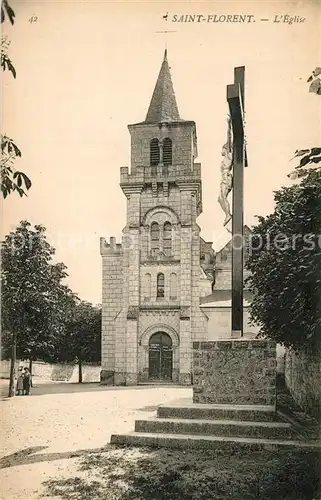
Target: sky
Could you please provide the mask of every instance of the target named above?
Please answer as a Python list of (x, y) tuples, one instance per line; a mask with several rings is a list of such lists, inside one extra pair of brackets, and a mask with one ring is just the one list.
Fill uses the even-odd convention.
[[(3, 102), (2, 131), (13, 138), (23, 152), (15, 167), (27, 173), (33, 182), (27, 198), (13, 194), (2, 203), (2, 237), (24, 220), (47, 227), (48, 239), (56, 249), (55, 259), (66, 264), (69, 271), (68, 284), (81, 298), (96, 303), (101, 302), (101, 260), (98, 238), (116, 236), (119, 242), (126, 222), (126, 199), (119, 186), (120, 167), (130, 165), (130, 138), (127, 125), (144, 120), (162, 61), (166, 44), (173, 83), (181, 118), (196, 121), (198, 141), (198, 162), (202, 162), (203, 212), (198, 219), (203, 238), (212, 242), (217, 251), (228, 241), (229, 235), (222, 225), (224, 216), (217, 202), (220, 179), (221, 148), (226, 138), (226, 85), (233, 83), (233, 67), (244, 65), (246, 74), (245, 104), (248, 165), (245, 172), (245, 221), (249, 226), (255, 223), (255, 215), (266, 215), (273, 211), (275, 190), (292, 183), (286, 176), (295, 165), (289, 161), (296, 149), (318, 146), (321, 134), (319, 97), (308, 93), (307, 78), (315, 67), (321, 65), (321, 1), (291, 1), (159, 2), (10, 0), (17, 17), (14, 26), (4, 25), (4, 32), (11, 41), (9, 53), (17, 72), (17, 79), (7, 72), (3, 79)], [(255, 23), (174, 23), (173, 14), (254, 15)], [(307, 18), (301, 23), (273, 22), (274, 18), (285, 14)], [(172, 33), (156, 33), (166, 30)]]

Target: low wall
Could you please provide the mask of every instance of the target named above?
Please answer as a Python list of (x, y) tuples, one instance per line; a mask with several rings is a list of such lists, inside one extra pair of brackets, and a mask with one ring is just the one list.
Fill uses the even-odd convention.
[(321, 354), (312, 356), (304, 352), (296, 353), (294, 351), (286, 349), (285, 356), (285, 381), (288, 388), (296, 402), (309, 414), (321, 421)]
[(227, 404), (252, 404), (275, 405), (276, 399), (276, 343), (268, 340), (260, 340), (230, 339), (207, 342), (193, 342), (193, 402), (198, 403)]
[[(65, 364), (61, 363), (53, 364), (49, 364), (39, 361), (37, 361), (32, 364), (32, 372), (34, 382), (40, 381), (45, 382), (55, 381), (78, 382), (78, 364)], [(100, 382), (100, 365), (93, 365), (85, 364), (82, 366), (83, 382)], [(1, 360), (0, 365), (0, 378), (9, 378), (10, 370), (10, 361), (5, 360)], [(29, 362), (18, 361), (16, 366), (29, 366)]]

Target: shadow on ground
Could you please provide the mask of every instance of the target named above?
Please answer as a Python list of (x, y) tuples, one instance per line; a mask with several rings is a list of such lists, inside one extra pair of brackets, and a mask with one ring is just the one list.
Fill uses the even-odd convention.
[(110, 445), (106, 445), (106, 447), (97, 448), (93, 449), (88, 449), (72, 451), (52, 453), (38, 453), (48, 447), (46, 446), (42, 446), (30, 447), (19, 451), (9, 455), (5, 456), (0, 459), (0, 469), (24, 465), (36, 464), (37, 463), (55, 461), (53, 460), (68, 459), (78, 457), (86, 457), (92, 453), (100, 453), (105, 451), (109, 449)]
[(313, 452), (244, 452), (225, 453), (218, 451), (191, 451), (160, 449), (153, 450), (110, 446), (106, 451), (98, 453), (89, 453), (81, 457), (77, 476), (61, 480), (53, 479), (43, 483), (46, 497), (53, 497), (65, 500), (225, 500), (238, 500), (242, 498), (249, 500), (313, 500), (316, 496), (319, 488), (320, 456)]

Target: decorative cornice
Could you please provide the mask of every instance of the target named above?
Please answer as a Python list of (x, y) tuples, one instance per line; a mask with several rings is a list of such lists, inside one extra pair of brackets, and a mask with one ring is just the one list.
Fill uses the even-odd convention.
[(201, 187), (201, 180), (197, 180), (193, 179), (189, 180), (190, 179), (187, 179), (183, 180), (177, 180), (176, 183), (180, 190), (181, 191), (191, 191), (195, 190), (197, 192)]
[(158, 305), (140, 305), (139, 310), (142, 311), (146, 312), (150, 311), (157, 312), (166, 312), (164, 311), (172, 312), (176, 312), (180, 311), (180, 306), (178, 305), (171, 305), (165, 304), (162, 304)]
[(127, 198), (130, 197), (131, 194), (141, 194), (142, 190), (143, 190), (144, 184), (143, 183), (139, 183), (135, 184), (127, 185), (121, 183), (120, 186), (124, 193)]
[(141, 260), (140, 264), (143, 266), (157, 266), (161, 264), (161, 265), (170, 266), (174, 265), (176, 266), (180, 265), (180, 260), (174, 259), (171, 260), (170, 257), (166, 257), (166, 261), (164, 256), (164, 260), (158, 259), (160, 260), (154, 259), (149, 259)]

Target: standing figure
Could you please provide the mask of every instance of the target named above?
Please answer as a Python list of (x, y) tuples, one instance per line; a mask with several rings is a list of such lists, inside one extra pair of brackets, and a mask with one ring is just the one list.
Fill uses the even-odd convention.
[(31, 379), (31, 375), (28, 368), (26, 366), (24, 369), (23, 383), (23, 387), (24, 395), (29, 395), (30, 391)]
[(224, 227), (228, 224), (232, 218), (230, 204), (228, 200), (228, 196), (232, 190), (233, 182), (233, 147), (231, 137), (231, 123), (229, 118), (228, 123), (228, 139), (222, 148), (222, 153), (221, 153), (223, 157), (220, 168), (221, 172), (221, 176), (220, 191), (218, 201), (221, 207), (225, 214)]
[(24, 376), (23, 369), (21, 366), (18, 369), (17, 379), (16, 390), (16, 395), (22, 395), (23, 393), (23, 380)]

